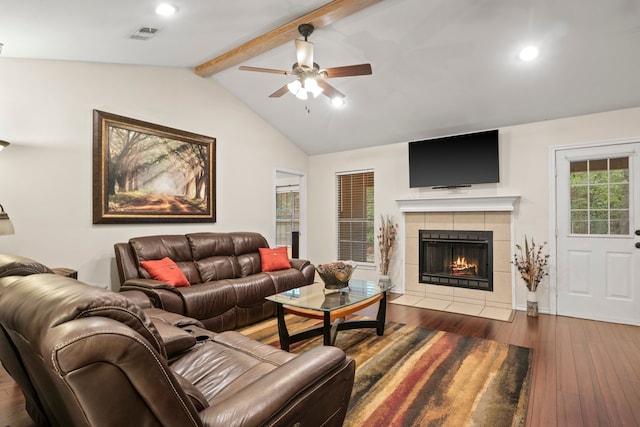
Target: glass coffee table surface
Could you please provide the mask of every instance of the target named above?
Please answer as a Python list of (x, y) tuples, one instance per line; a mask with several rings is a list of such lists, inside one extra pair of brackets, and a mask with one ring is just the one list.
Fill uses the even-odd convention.
[[(375, 328), (379, 336), (383, 335), (386, 312), (386, 300), (387, 292), (394, 286), (389, 284), (384, 285), (371, 281), (351, 279), (348, 287), (340, 289), (325, 289), (323, 282), (316, 282), (310, 285), (276, 294), (265, 298), (276, 303), (278, 312), (278, 324), (281, 347), (288, 351), (290, 344), (319, 335), (324, 335), (324, 345), (333, 345), (338, 331), (347, 329), (366, 328)], [(288, 313), (315, 319), (322, 319), (324, 324), (320, 327), (312, 328), (296, 334), (289, 334), (284, 317)], [(373, 304), (380, 302), (377, 315), (375, 320), (346, 320), (345, 317)]]

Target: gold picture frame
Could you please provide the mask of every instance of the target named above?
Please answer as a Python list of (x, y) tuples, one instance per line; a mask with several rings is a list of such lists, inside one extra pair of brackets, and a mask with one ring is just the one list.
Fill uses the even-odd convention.
[(93, 110), (93, 224), (131, 223), (167, 223), (216, 222), (215, 183), (216, 169), (215, 156), (216, 138), (209, 137), (96, 110)]

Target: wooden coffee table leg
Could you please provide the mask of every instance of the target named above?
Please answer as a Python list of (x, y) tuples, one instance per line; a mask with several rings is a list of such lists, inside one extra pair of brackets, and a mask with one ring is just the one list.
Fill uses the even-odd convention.
[(277, 309), (278, 329), (281, 349), (286, 350), (284, 351), (289, 351), (290, 347), (290, 336), (287, 329), (285, 321), (285, 311), (283, 305), (278, 303), (277, 305)]

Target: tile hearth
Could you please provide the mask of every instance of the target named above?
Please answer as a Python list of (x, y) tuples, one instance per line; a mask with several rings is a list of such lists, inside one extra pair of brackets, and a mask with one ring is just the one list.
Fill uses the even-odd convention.
[(395, 304), (415, 307), (448, 312), (452, 313), (468, 315), (510, 322), (513, 319), (514, 311), (510, 309), (488, 306), (484, 305), (444, 300), (432, 297), (421, 297), (405, 294), (389, 302)]

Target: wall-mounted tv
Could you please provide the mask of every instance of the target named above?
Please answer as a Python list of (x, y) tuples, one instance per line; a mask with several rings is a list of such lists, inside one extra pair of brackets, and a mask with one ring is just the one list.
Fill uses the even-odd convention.
[(410, 188), (426, 187), (447, 188), (484, 183), (499, 183), (499, 152), (498, 129), (488, 131), (444, 137), (419, 141), (409, 142), (409, 164)]

